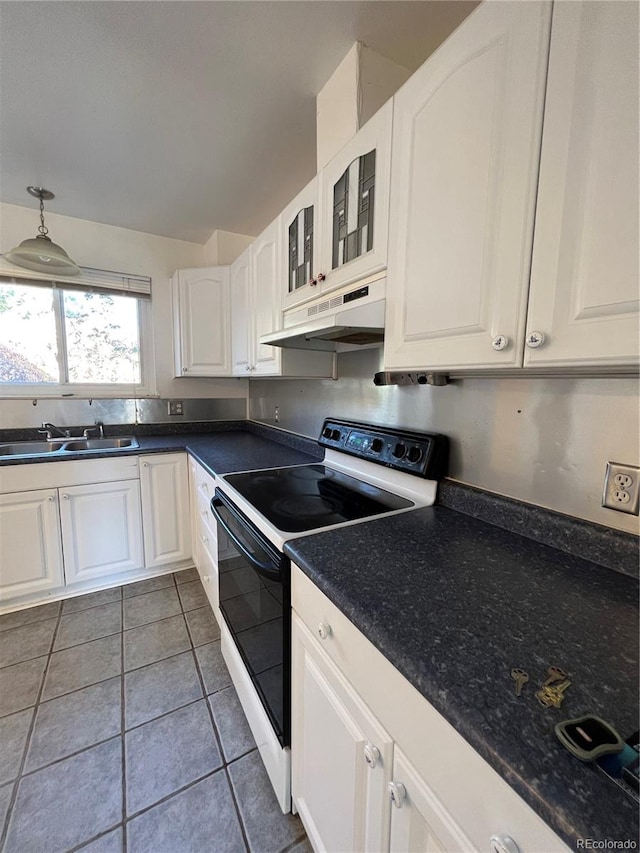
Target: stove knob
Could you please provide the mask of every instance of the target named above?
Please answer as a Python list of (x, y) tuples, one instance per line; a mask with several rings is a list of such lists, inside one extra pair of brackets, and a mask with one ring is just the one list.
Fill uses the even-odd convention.
[(371, 445), (371, 450), (376, 453), (378, 453), (382, 450), (383, 446), (383, 441), (379, 438), (374, 438)]
[(405, 456), (406, 450), (406, 446), (400, 442), (395, 445), (393, 452), (393, 456), (397, 459), (401, 459)]
[(415, 463), (419, 462), (422, 456), (422, 452), (420, 448), (415, 446), (409, 449), (407, 456), (408, 462)]
[(324, 438), (330, 439), (332, 435), (332, 429), (329, 427), (325, 427), (322, 434)]
[(332, 440), (337, 441), (339, 441), (341, 437), (341, 432), (337, 429), (333, 429), (331, 435)]

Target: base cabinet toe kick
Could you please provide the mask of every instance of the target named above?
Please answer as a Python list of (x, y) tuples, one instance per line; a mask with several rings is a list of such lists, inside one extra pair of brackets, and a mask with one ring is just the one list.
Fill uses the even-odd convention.
[(292, 797), (315, 851), (374, 851), (448, 853), (479, 851), (494, 853), (565, 853), (570, 849), (308, 578), (298, 567), (292, 564)]

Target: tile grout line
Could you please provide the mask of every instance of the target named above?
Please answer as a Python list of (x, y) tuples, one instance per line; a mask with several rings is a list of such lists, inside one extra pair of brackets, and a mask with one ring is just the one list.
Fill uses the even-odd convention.
[(121, 756), (122, 766), (121, 773), (122, 795), (121, 809), (122, 825), (122, 849), (123, 853), (127, 853), (127, 835), (125, 823), (127, 811), (126, 790), (126, 764), (125, 711), (125, 632), (124, 624), (125, 618), (125, 605), (124, 588), (121, 586), (121, 701)]
[(55, 627), (51, 639), (47, 656), (47, 661), (42, 676), (40, 685), (33, 708), (32, 716), (23, 748), (22, 756), (17, 775), (14, 780), (14, 786), (7, 811), (2, 831), (0, 835), (0, 850), (4, 850), (14, 809), (16, 803), (26, 761), (32, 738), (41, 699), (49, 669), (52, 653), (62, 614), (62, 605), (60, 604)]
[(219, 733), (205, 684), (193, 643), (191, 651), (196, 664), (196, 668), (205, 700), (207, 710), (209, 714), (215, 738), (218, 744), (221, 759), (223, 763), (221, 768), (224, 772), (227, 783), (240, 828), (244, 844), (247, 851), (251, 851), (246, 830), (229, 773), (221, 737)]

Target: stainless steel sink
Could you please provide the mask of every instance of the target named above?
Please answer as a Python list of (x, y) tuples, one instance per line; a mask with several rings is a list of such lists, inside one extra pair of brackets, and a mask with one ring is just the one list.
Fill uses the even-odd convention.
[(55, 441), (39, 441), (26, 441), (0, 445), (0, 456), (19, 455), (39, 455), (53, 453), (63, 450), (65, 440)]
[(74, 440), (68, 441), (65, 445), (65, 450), (75, 452), (97, 450), (122, 449), (139, 447), (136, 439), (132, 437), (119, 437), (117, 438), (108, 438), (86, 439)]
[(101, 451), (114, 451), (138, 448), (138, 440), (134, 437), (119, 437), (115, 438), (77, 439), (65, 439), (46, 441), (37, 440), (0, 444), (0, 457), (7, 456), (14, 456), (27, 457), (49, 455), (54, 453), (62, 456), (66, 453), (85, 453)]

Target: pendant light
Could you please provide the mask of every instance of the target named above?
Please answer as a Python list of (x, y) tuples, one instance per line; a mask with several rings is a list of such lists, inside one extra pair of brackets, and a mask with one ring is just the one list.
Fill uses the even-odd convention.
[(5, 258), (16, 265), (39, 272), (50, 273), (63, 276), (69, 276), (78, 275), (81, 271), (80, 267), (71, 259), (63, 248), (51, 241), (44, 220), (44, 200), (51, 200), (55, 197), (53, 193), (41, 187), (28, 186), (27, 190), (30, 194), (40, 200), (40, 217), (41, 223), (38, 229), (40, 233), (34, 238), (26, 239), (18, 246), (7, 253)]

